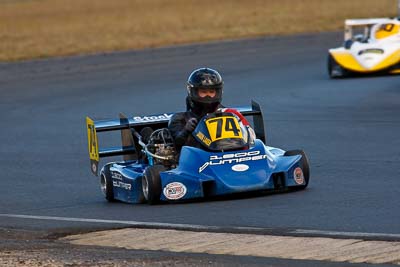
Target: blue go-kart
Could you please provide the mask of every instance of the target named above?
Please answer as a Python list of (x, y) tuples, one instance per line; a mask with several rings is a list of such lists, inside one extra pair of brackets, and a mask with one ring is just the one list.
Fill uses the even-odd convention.
[[(149, 116), (138, 116), (129, 118), (120, 113), (120, 119), (114, 120), (102, 120), (94, 121), (87, 116), (87, 124), (89, 151), (92, 172), (98, 176), (98, 167), (100, 158), (123, 155), (123, 160), (108, 162), (100, 169), (100, 183), (102, 191), (108, 201), (119, 201), (131, 203), (141, 203), (145, 202), (152, 204), (162, 201), (172, 202), (245, 192), (252, 192), (269, 190), (276, 191), (287, 191), (291, 189), (305, 189), (309, 182), (310, 172), (308, 158), (302, 150), (295, 150), (285, 151), (281, 149), (265, 145), (265, 135), (262, 112), (259, 105), (253, 101), (251, 106), (235, 108), (252, 122), (252, 127), (243, 125), (239, 118), (233, 113), (217, 111), (202, 118), (193, 132), (193, 136), (200, 145), (196, 147), (183, 146), (178, 154), (171, 135), (166, 127), (172, 114), (167, 113)], [(98, 132), (121, 131), (121, 147), (108, 147), (99, 149)]]

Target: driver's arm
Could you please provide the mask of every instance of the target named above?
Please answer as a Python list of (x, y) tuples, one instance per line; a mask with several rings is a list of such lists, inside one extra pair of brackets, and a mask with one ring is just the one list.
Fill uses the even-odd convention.
[(186, 119), (185, 113), (175, 113), (171, 118), (168, 125), (168, 128), (171, 133), (172, 137), (174, 138), (175, 144), (179, 149), (185, 144), (187, 140), (189, 135), (191, 132), (186, 129), (187, 120)]

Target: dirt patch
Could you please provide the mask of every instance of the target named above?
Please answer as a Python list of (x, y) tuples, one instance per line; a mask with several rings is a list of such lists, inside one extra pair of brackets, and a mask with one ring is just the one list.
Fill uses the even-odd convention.
[(50, 238), (43, 232), (0, 229), (0, 266), (22, 266), (26, 267), (41, 266), (45, 267), (72, 266), (80, 267), (93, 266), (176, 266), (216, 266), (241, 266), (231, 261), (219, 260), (212, 256), (192, 255), (180, 255), (172, 253), (144, 251), (140, 250), (128, 250), (117, 248), (109, 248), (90, 246), (77, 246), (57, 241), (54, 237), (60, 234), (52, 234)]

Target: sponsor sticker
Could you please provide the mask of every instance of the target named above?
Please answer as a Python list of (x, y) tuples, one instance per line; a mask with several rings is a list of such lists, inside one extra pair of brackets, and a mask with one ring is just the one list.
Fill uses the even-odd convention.
[(176, 200), (180, 199), (186, 195), (187, 189), (184, 184), (183, 184), (179, 182), (173, 182), (168, 184), (164, 187), (164, 188), (163, 192), (166, 198), (172, 200)]
[(233, 166), (232, 165), (232, 170), (238, 172), (243, 172), (248, 170), (249, 168), (249, 166), (245, 164), (237, 164)]
[(211, 140), (205, 136), (202, 132), (198, 132), (196, 136), (202, 141), (205, 145), (210, 146), (211, 142)]
[(294, 176), (294, 179), (297, 184), (303, 184), (304, 182), (304, 177), (302, 169), (300, 167), (296, 167), (298, 168), (295, 168), (293, 176)]
[(153, 121), (164, 120), (168, 119), (169, 120), (172, 116), (174, 114), (170, 114), (164, 113), (164, 114), (149, 116), (136, 116), (132, 118), (136, 121), (143, 122), (149, 122)]

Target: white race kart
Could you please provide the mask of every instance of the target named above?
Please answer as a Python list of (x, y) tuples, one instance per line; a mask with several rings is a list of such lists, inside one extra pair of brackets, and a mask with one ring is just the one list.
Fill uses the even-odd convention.
[(331, 78), (336, 78), (345, 77), (355, 73), (362, 73), (366, 74), (373, 73), (400, 73), (400, 22), (398, 18), (376, 18), (372, 19), (354, 19), (346, 20), (345, 25), (344, 42), (343, 47), (329, 49), (328, 64), (328, 73)]

